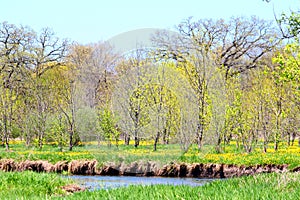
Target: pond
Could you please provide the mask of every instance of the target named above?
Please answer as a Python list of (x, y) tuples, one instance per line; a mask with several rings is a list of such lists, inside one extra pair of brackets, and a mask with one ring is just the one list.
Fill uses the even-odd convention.
[(66, 177), (72, 179), (77, 182), (82, 186), (89, 189), (89, 190), (108, 189), (127, 186), (132, 185), (146, 185), (161, 184), (178, 185), (201, 186), (214, 180), (216, 179), (209, 179), (187, 178), (180, 178), (158, 177), (145, 177), (123, 176), (89, 176), (71, 175), (73, 176), (68, 176)]

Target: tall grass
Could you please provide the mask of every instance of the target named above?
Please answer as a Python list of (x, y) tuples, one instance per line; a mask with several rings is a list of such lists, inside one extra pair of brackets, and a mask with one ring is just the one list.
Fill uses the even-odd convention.
[(163, 185), (139, 186), (132, 186), (114, 189), (93, 191), (87, 191), (70, 196), (66, 199), (111, 199), (109, 200), (122, 199), (134, 200), (141, 199), (178, 199), (193, 200), (198, 199), (209, 200), (216, 199), (225, 200), (229, 199), (238, 200), (245, 199), (249, 200), (264, 199), (268, 199), (272, 200), (281, 199), (289, 200), (300, 199), (300, 185), (298, 184), (300, 180), (300, 174), (296, 173), (287, 173), (285, 174), (262, 174), (254, 176), (215, 181), (199, 187)]
[(29, 172), (22, 172), (6, 173), (0, 172), (0, 199), (74, 199), (130, 199), (179, 199), (202, 199), (206, 200), (215, 199), (234, 199), (238, 200), (243, 199), (283, 199), (287, 200), (291, 199), (300, 199), (300, 173), (266, 174), (261, 174), (253, 176), (214, 181), (203, 186), (196, 187), (180, 185), (181, 186), (165, 185), (155, 185), (145, 186), (139, 185), (106, 190), (90, 191), (86, 191), (68, 195), (59, 187), (71, 183), (70, 179), (65, 179), (55, 174), (48, 174)]
[(0, 200), (13, 199), (48, 199), (55, 196), (65, 195), (66, 194), (60, 187), (69, 183), (71, 183), (71, 180), (65, 179), (55, 174), (36, 173), (34, 172), (27, 171), (25, 172), (0, 172)]

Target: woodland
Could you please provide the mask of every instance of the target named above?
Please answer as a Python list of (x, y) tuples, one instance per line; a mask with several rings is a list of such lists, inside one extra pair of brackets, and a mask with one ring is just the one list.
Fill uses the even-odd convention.
[(34, 146), (42, 149), (44, 144), (51, 143), (56, 144), (61, 151), (67, 147), (71, 152), (73, 147), (89, 141), (97, 141), (99, 145), (104, 142), (108, 145), (117, 145), (121, 142), (138, 148), (142, 141), (151, 141), (155, 152), (158, 144), (178, 144), (185, 153), (191, 145), (196, 144), (199, 152), (205, 144), (213, 145), (217, 152), (222, 152), (230, 142), (234, 142), (237, 148), (249, 153), (259, 146), (265, 153), (270, 146), (277, 152), (282, 142), (292, 146), (300, 136), (299, 129), (300, 90), (299, 85), (300, 72), (299, 13), (280, 16), (276, 22), (263, 20), (256, 17), (247, 18), (241, 17), (233, 17), (228, 20), (197, 19), (189, 18), (178, 24), (176, 32), (160, 31), (151, 37), (155, 48), (139, 48), (121, 55), (108, 42), (98, 42), (84, 45), (76, 42), (58, 38), (49, 27), (37, 32), (26, 26), (16, 25), (5, 22), (0, 23), (0, 127), (1, 145), (8, 151), (12, 140), (23, 140), (26, 147)]

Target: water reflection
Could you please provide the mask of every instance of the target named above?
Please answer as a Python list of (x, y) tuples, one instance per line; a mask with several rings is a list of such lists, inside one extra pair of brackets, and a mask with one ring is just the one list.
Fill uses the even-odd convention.
[(179, 185), (200, 186), (209, 182), (213, 181), (213, 179), (208, 179), (186, 178), (177, 178), (155, 177), (143, 177), (121, 176), (80, 176), (74, 175), (72, 176), (67, 176), (67, 178), (73, 179), (81, 185), (87, 188), (89, 188), (89, 190), (106, 189), (129, 186), (130, 185), (147, 185), (160, 184)]

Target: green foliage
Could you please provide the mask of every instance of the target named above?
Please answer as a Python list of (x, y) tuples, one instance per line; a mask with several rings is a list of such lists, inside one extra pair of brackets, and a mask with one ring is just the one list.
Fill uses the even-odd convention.
[(298, 12), (292, 11), (290, 15), (288, 15), (285, 13), (282, 14), (280, 19), (277, 20), (280, 25), (286, 27), (288, 31), (288, 35), (286, 32), (285, 35), (287, 37), (293, 37), (297, 38), (299, 36), (300, 32), (300, 13)]
[(57, 142), (58, 146), (61, 152), (63, 149), (63, 147), (67, 145), (68, 137), (67, 126), (67, 122), (64, 116), (60, 115), (58, 116), (53, 116), (48, 120), (50, 124), (48, 126), (48, 137), (47, 135), (48, 142)]
[(110, 145), (112, 141), (115, 141), (117, 146), (118, 146), (119, 136), (120, 136), (120, 132), (116, 127), (116, 121), (117, 121), (110, 109), (104, 108), (104, 109), (99, 111), (98, 118), (100, 131), (103, 133), (104, 138), (108, 141)]
[(300, 80), (300, 47), (298, 43), (291, 43), (293, 44), (288, 44), (284, 49), (282, 53), (280, 53), (275, 57), (273, 58), (273, 62), (277, 65), (275, 70), (273, 73), (276, 79), (281, 82), (291, 82), (295, 84), (297, 84)]

